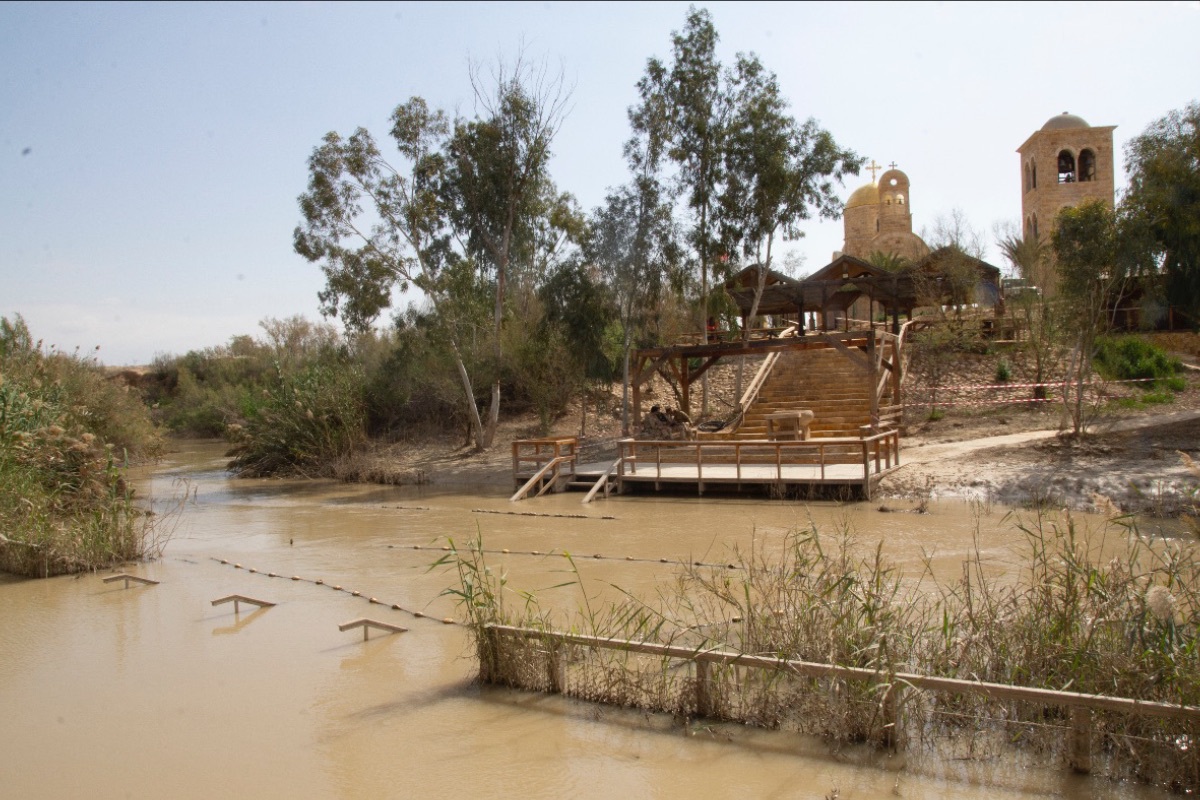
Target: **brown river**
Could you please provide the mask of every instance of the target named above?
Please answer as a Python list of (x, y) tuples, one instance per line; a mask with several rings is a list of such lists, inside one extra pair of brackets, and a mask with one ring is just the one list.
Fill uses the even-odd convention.
[[(723, 561), (730, 546), (768, 545), (811, 519), (823, 531), (849, 526), (868, 547), (881, 538), (892, 560), (918, 569), (924, 552), (932, 553), (935, 572), (954, 578), (979, 518), (984, 559), (1016, 567), (1018, 535), (999, 510), (939, 503), (926, 515), (878, 513), (878, 504), (811, 504), (755, 499), (616, 497), (582, 507), (579, 493), (551, 496), (512, 505), (502, 487), (385, 487), (324, 482), (233, 480), (225, 472), (220, 444), (183, 443), (159, 465), (133, 472), (140, 493), (166, 508), (166, 498), (190, 495), (160, 559), (127, 567), (158, 585), (104, 583), (100, 574), (26, 581), (0, 576), (0, 709), (0, 798), (374, 798), (407, 797), (826, 798), (1160, 797), (1159, 792), (1068, 773), (963, 762), (909, 769), (901, 756), (849, 759), (818, 740), (727, 724), (698, 734), (668, 717), (477, 685), (466, 631), (440, 621), (457, 613), (451, 598), (440, 596), (455, 576), (432, 565), (448, 535), (461, 542), (481, 533), (486, 549), (576, 553), (589, 597), (602, 597), (614, 585), (649, 596), (675, 569), (657, 559)], [(563, 582), (563, 559), (511, 554), (491, 557), (517, 588), (534, 590)], [(338, 624), (366, 616), (410, 629), (403, 634), (340, 632)], [(274, 602), (271, 608), (211, 604), (231, 593)], [(513, 510), (588, 517), (511, 516)], [(557, 589), (555, 603), (579, 600)]]

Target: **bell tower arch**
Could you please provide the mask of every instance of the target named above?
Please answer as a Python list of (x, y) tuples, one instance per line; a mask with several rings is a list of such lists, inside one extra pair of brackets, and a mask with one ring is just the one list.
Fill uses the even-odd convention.
[[(1111, 207), (1114, 203), (1115, 183), (1113, 132), (1116, 126), (1094, 127), (1078, 116), (1065, 112), (1050, 119), (1018, 148), (1022, 194), (1022, 217), (1026, 235), (1034, 231), (1043, 241), (1047, 241), (1053, 230), (1056, 217), (1061, 209), (1092, 200), (1101, 200)], [(1038, 173), (1039, 164), (1043, 168), (1040, 177)]]

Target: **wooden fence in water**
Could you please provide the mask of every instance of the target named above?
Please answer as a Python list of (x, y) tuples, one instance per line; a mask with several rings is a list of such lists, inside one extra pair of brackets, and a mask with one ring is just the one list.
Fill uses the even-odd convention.
[[(752, 655), (724, 650), (712, 650), (634, 640), (617, 639), (493, 624), (484, 626), (480, 632), (480, 672), (483, 682), (512, 682), (511, 673), (500, 668), (497, 657), (514, 649), (502, 646), (505, 639), (515, 643), (517, 649), (530, 644), (540, 648), (545, 658), (546, 672), (519, 688), (541, 685), (555, 693), (568, 694), (567, 673), (571, 647), (641, 654), (694, 666), (694, 696), (688, 704), (701, 717), (714, 716), (713, 667), (733, 667), (759, 671), (771, 675), (855, 682), (872, 687), (879, 703), (881, 739), (885, 745), (899, 749), (905, 744), (901, 734), (905, 692), (912, 690), (953, 695), (974, 695), (994, 701), (1015, 701), (1069, 709), (1066, 749), (1070, 767), (1079, 773), (1091, 773), (1093, 716), (1097, 711), (1166, 719), (1182, 724), (1189, 730), (1200, 724), (1200, 707), (1083, 693), (1036, 688), (900, 672), (890, 673), (871, 669)], [(1181, 749), (1185, 755), (1197, 745), (1189, 739)], [(503, 672), (510, 680), (498, 680)]]

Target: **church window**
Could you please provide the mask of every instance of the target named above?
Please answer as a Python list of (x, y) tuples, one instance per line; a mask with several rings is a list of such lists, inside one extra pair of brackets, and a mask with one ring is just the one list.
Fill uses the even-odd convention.
[(1074, 156), (1069, 150), (1061, 150), (1058, 156), (1058, 183), (1072, 183), (1077, 180), (1076, 167), (1076, 161)]
[(896, 200), (897, 204), (900, 205), (904, 205), (905, 201), (903, 195), (897, 195)]
[(1036, 239), (1038, 238), (1038, 223), (1037, 219), (1036, 214), (1032, 216), (1032, 228), (1033, 238)]
[(1089, 149), (1085, 149), (1080, 153), (1078, 165), (1079, 169), (1078, 179), (1082, 182), (1089, 182), (1095, 180), (1096, 166), (1096, 160), (1094, 152)]
[(1027, 161), (1024, 168), (1024, 189), (1026, 192), (1030, 191), (1032, 187), (1031, 182), (1031, 170), (1030, 165)]
[(1037, 177), (1036, 162), (1031, 162), (1032, 166), (1032, 188), (1035, 189), (1037, 188)]

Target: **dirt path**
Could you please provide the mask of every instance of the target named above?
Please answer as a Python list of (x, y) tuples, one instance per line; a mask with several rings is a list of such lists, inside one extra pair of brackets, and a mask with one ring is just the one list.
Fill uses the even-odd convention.
[(1096, 427), (1094, 435), (1081, 444), (1061, 437), (1053, 430), (1037, 430), (951, 442), (929, 443), (917, 442), (901, 449), (901, 466), (883, 479), (880, 488), (885, 497), (953, 497), (987, 499), (1009, 505), (1045, 503), (1089, 510), (1174, 514), (1196, 506), (1196, 489), (1200, 481), (1178, 452), (1200, 460), (1200, 410), (1185, 410), (1109, 421)]

